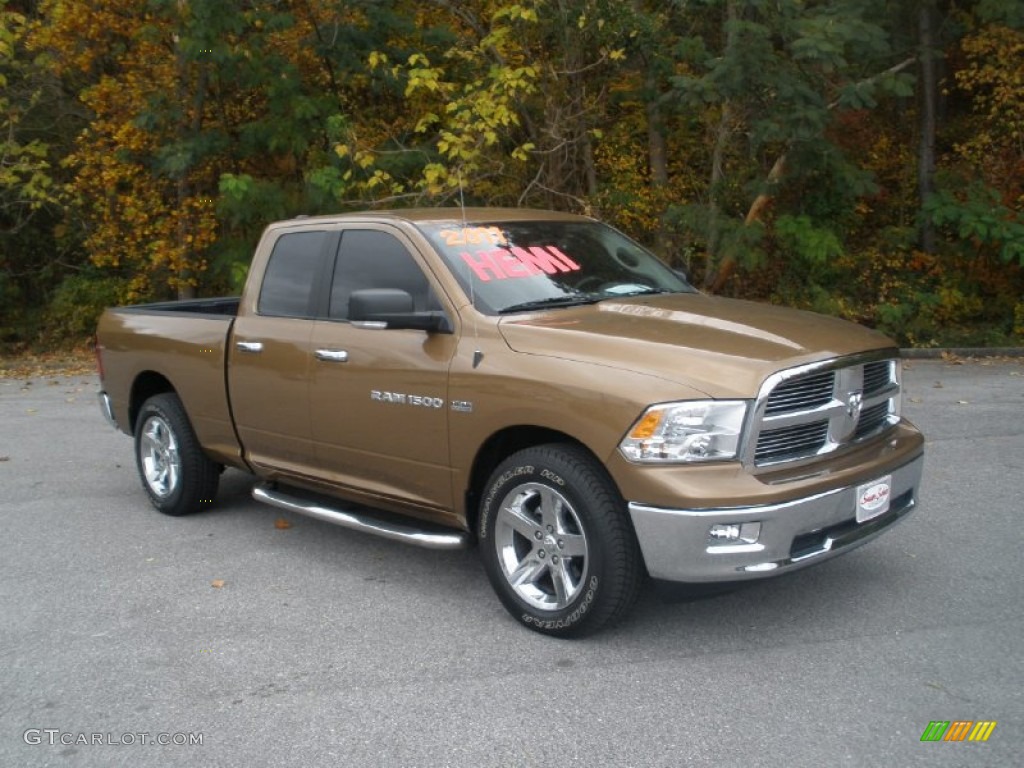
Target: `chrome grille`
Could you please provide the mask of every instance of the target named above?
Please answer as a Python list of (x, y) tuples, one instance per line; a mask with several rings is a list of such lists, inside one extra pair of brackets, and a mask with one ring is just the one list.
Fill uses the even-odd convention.
[(828, 422), (816, 422), (814, 423), (762, 431), (757, 446), (755, 461), (759, 463), (784, 460), (788, 458), (816, 452), (825, 445), (828, 433)]
[(834, 371), (827, 371), (798, 378), (785, 382), (777, 387), (769, 396), (765, 413), (770, 414), (815, 407), (826, 404), (832, 399), (835, 375)]
[(867, 394), (879, 391), (892, 382), (891, 365), (891, 361), (878, 361), (864, 365), (864, 382), (863, 391)]
[(870, 354), (805, 366), (781, 372), (769, 378), (762, 389), (755, 407), (754, 428), (745, 453), (746, 459), (759, 466), (807, 460), (865, 440), (883, 432), (898, 422), (900, 390), (898, 360)]
[(855, 440), (870, 435), (884, 425), (889, 414), (889, 402), (882, 402), (872, 407), (862, 411), (855, 432)]

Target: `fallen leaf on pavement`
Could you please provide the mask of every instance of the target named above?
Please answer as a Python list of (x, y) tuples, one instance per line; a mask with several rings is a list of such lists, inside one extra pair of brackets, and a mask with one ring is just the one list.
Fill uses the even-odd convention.
[(222, 579), (216, 579), (211, 582), (211, 587), (218, 589), (224, 587), (226, 582)]
[(292, 527), (292, 523), (284, 518), (279, 518), (275, 520), (274, 527), (279, 530), (284, 530), (288, 529)]
[(37, 377), (51, 379), (56, 376), (82, 376), (94, 373), (96, 369), (96, 359), (91, 345), (85, 345), (76, 349), (37, 354), (0, 355), (0, 379)]
[(940, 382), (936, 382), (933, 384), (933, 388), (944, 388), (944, 385)]

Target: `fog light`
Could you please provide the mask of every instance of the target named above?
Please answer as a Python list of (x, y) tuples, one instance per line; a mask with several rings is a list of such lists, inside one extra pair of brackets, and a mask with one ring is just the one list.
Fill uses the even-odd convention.
[(708, 536), (713, 546), (724, 546), (740, 544), (753, 544), (757, 542), (760, 534), (761, 522), (746, 522), (741, 524), (716, 524), (710, 527)]

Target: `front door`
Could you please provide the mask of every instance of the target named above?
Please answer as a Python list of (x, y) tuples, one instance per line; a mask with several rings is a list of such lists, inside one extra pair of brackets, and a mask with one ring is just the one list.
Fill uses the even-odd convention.
[(343, 230), (333, 272), (327, 318), (316, 321), (311, 340), (310, 397), (311, 433), (326, 481), (358, 490), (370, 497), (385, 500), (440, 521), (449, 521), (452, 498), (447, 422), (449, 410), (447, 395), (448, 368), (456, 346), (454, 334), (414, 330), (358, 327), (348, 321), (348, 299), (353, 291), (368, 288), (402, 289), (412, 296), (415, 310), (441, 309), (438, 293), (410, 247), (397, 232), (367, 226)]

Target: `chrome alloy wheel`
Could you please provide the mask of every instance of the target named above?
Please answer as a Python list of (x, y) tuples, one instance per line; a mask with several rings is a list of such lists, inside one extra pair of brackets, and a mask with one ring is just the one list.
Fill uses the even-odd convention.
[(508, 583), (519, 597), (534, 608), (550, 611), (562, 610), (571, 604), (585, 584), (589, 562), (586, 535), (579, 518), (569, 501), (558, 491), (546, 485), (535, 483), (526, 483), (515, 487), (506, 494), (497, 510), (494, 540), (500, 566)]
[(177, 438), (168, 423), (160, 415), (150, 415), (142, 427), (139, 449), (142, 468), (145, 480), (152, 493), (162, 499), (171, 495), (178, 487), (181, 474), (181, 460)]

